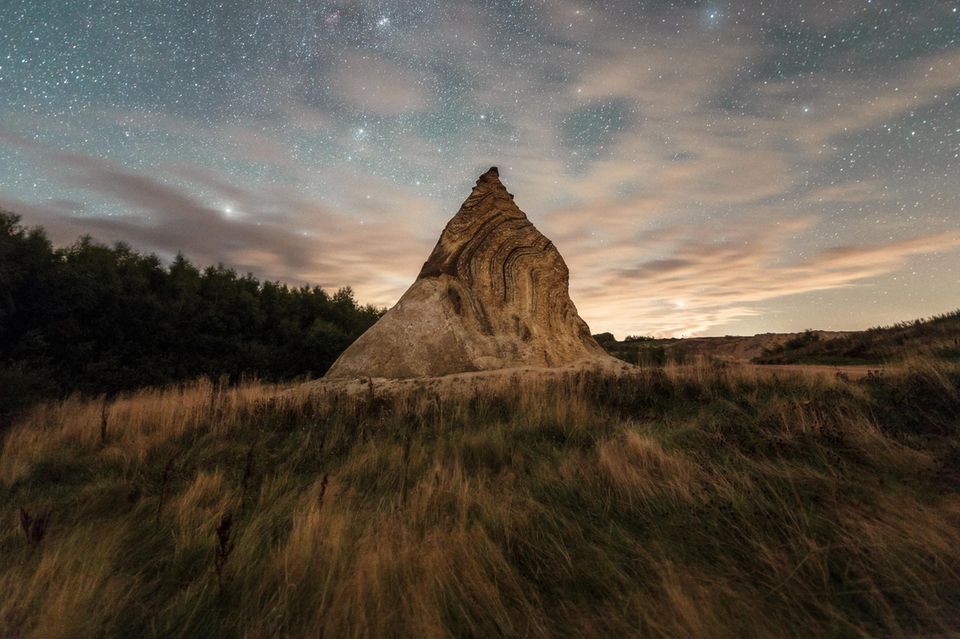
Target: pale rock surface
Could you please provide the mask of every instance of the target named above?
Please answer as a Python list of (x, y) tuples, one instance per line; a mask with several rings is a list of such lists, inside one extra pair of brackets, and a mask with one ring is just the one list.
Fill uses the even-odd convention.
[(335, 361), (326, 378), (395, 378), (432, 377), (474, 371), (527, 367), (548, 368), (575, 365), (610, 365), (613, 361), (592, 337), (587, 325), (579, 316), (568, 294), (568, 268), (554, 245), (533, 226), (501, 182), (495, 166), (482, 175), (457, 214), (448, 223), (418, 277), (393, 308), (357, 340)]

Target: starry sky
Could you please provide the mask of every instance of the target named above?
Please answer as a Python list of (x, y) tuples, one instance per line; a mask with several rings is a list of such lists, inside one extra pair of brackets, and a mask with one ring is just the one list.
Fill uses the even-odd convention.
[(571, 296), (594, 332), (678, 336), (863, 328), (960, 308), (960, 1), (807, 0), (560, 1), (140, 0), (0, 0), (0, 208), (18, 213), (27, 225), (43, 225), (58, 244), (87, 233), (104, 242), (123, 241), (168, 260), (180, 250), (201, 266), (219, 262), (269, 279), (354, 289), (359, 300), (389, 307), (405, 290), (480, 173), (493, 164), (520, 207), (556, 245), (571, 268)]

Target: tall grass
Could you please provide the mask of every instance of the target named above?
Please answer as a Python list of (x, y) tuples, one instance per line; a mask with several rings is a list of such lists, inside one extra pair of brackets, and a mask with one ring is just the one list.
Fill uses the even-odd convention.
[[(138, 392), (108, 402), (76, 398), (39, 406), (6, 434), (0, 454), (0, 636), (472, 636), (837, 637), (900, 636), (957, 631), (960, 619), (960, 366), (915, 359), (907, 368), (857, 382), (821, 376), (777, 375), (704, 364), (636, 369), (617, 376), (587, 371), (397, 384), (314, 384), (288, 388), (254, 383), (225, 389), (209, 382)], [(42, 539), (27, 539), (19, 511), (48, 514)]]

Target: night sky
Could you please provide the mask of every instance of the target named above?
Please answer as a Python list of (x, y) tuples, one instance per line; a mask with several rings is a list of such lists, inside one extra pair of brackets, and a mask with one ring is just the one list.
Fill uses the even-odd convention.
[(738, 334), (809, 329), (858, 329), (960, 308), (960, 2), (805, 1), (609, 2), (421, 2), (137, 0), (106, 2), (0, 0), (0, 206), (44, 227), (58, 243), (86, 234), (171, 258), (179, 249), (201, 266), (218, 262), (289, 284), (352, 285), (360, 301), (389, 306), (403, 293), (480, 173), (493, 164), (522, 209), (557, 246), (571, 268), (571, 295), (594, 332), (655, 335)]

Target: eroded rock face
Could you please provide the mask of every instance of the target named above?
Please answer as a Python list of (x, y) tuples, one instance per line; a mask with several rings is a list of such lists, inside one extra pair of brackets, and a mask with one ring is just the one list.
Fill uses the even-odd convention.
[(387, 313), (340, 356), (326, 375), (333, 378), (366, 377), (406, 378), (515, 367), (554, 367), (577, 363), (606, 362), (610, 359), (596, 342), (568, 296), (568, 268), (551, 241), (541, 234), (518, 208), (501, 182), (495, 166), (482, 175), (457, 214), (450, 220), (414, 284)]

